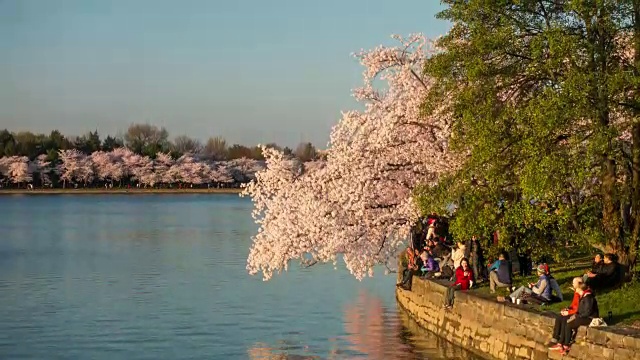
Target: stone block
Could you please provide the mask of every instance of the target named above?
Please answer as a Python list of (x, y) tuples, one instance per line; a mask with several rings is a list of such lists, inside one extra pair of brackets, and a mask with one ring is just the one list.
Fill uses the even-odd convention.
[(634, 350), (640, 353), (640, 339), (630, 336), (625, 336), (622, 338), (622, 342), (625, 348), (629, 349)]
[[(609, 338), (605, 332), (594, 328), (588, 328), (586, 331), (586, 341), (596, 344), (601, 345), (606, 345), (608, 342)], [(581, 334), (582, 328), (580, 328), (578, 332), (579, 336)]]
[(544, 360), (548, 359), (548, 351), (546, 348), (545, 350), (533, 349), (531, 355), (530, 359), (533, 360)]
[(567, 358), (563, 356), (560, 352), (556, 351), (548, 351), (547, 355), (548, 357), (548, 359), (557, 360), (562, 360)]
[(520, 347), (519, 349), (518, 347), (517, 353), (516, 355), (521, 358), (529, 359), (530, 358), (532, 353), (532, 349), (530, 348), (524, 347)]
[(613, 360), (615, 351), (613, 349), (606, 347), (602, 347), (601, 352), (602, 350), (602, 354), (603, 354), (601, 359), (608, 359)]
[(640, 358), (640, 354), (635, 351), (630, 349), (620, 348), (621, 349), (616, 349), (614, 353), (614, 360), (631, 360), (638, 359)]

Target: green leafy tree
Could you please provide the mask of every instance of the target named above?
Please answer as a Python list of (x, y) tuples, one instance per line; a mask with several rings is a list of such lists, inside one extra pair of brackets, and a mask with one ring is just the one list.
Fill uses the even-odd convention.
[(451, 147), (466, 157), (462, 170), (443, 179), (437, 187), (423, 189), (418, 197), (425, 211), (456, 209), (450, 230), (458, 237), (467, 237), (474, 233), (499, 231), (502, 245), (541, 252), (558, 251), (568, 242), (590, 245), (604, 251), (616, 253), (624, 264), (635, 263), (640, 216), (640, 131), (629, 140), (631, 130), (638, 126), (638, 62), (633, 53), (639, 11), (637, 1), (534, 0), (506, 1), (470, 0), (442, 0), (449, 7), (437, 16), (454, 24), (450, 32), (438, 42), (443, 51), (431, 59), (424, 71), (438, 81), (425, 102), (425, 112), (431, 112), (444, 106), (442, 99), (452, 99), (444, 104), (455, 119)]
[(104, 151), (108, 152), (113, 150), (117, 148), (124, 147), (124, 143), (122, 139), (110, 136), (107, 136), (103, 141), (101, 146), (101, 150)]

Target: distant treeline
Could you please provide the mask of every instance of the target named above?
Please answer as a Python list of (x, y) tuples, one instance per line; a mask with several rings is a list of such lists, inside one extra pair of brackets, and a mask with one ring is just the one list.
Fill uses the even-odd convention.
[[(97, 130), (81, 136), (65, 136), (55, 129), (49, 134), (37, 134), (27, 131), (11, 132), (6, 129), (0, 132), (0, 157), (9, 156), (25, 156), (32, 160), (36, 159), (39, 155), (47, 155), (47, 161), (56, 161), (60, 150), (77, 150), (87, 155), (100, 151), (108, 152), (121, 147), (126, 147), (137, 154), (154, 158), (159, 153), (170, 154), (172, 158), (176, 159), (187, 153), (202, 159), (219, 161), (245, 158), (257, 160), (264, 160), (261, 149), (257, 146), (247, 146), (239, 144), (228, 145), (226, 140), (221, 137), (211, 137), (204, 144), (199, 140), (183, 135), (176, 137), (171, 141), (167, 130), (150, 124), (132, 124), (123, 136), (107, 136), (102, 139)], [(303, 161), (314, 160), (318, 155), (315, 147), (310, 143), (300, 143), (295, 150), (273, 143), (266, 144), (266, 146), (278, 149)]]
[[(123, 138), (108, 136), (101, 140), (97, 131), (75, 138), (69, 138), (54, 130), (48, 135), (27, 132), (11, 133), (6, 130), (0, 131), (0, 188), (31, 187), (132, 187), (211, 187), (236, 187), (253, 179), (255, 173), (264, 167), (264, 157), (259, 146), (247, 147), (236, 143), (229, 148), (222, 137), (211, 137), (204, 146), (197, 140), (182, 135), (169, 142), (166, 129), (147, 124), (132, 124)], [(301, 143), (295, 152), (272, 143), (265, 146), (279, 149), (292, 157), (296, 157), (303, 161), (310, 161), (319, 158), (315, 148), (311, 143)]]

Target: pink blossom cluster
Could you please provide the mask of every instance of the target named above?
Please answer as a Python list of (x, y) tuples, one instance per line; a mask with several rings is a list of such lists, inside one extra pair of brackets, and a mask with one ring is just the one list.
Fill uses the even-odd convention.
[(364, 104), (364, 110), (344, 112), (342, 118), (333, 129), (325, 160), (303, 164), (274, 149), (263, 149), (267, 167), (256, 174), (256, 179), (247, 185), (243, 194), (251, 197), (254, 203), (253, 215), (259, 227), (248, 256), (247, 269), (251, 274), (261, 273), (266, 281), (275, 274), (287, 269), (291, 260), (300, 260), (303, 264), (336, 263), (341, 259), (356, 278), (361, 279), (367, 275), (372, 276), (374, 266), (391, 262), (420, 214), (411, 194), (418, 185), (434, 185), (442, 174), (456, 169), (461, 162), (449, 152), (448, 142), (452, 123), (450, 115), (442, 112), (430, 117), (422, 116), (420, 109), (422, 101), (432, 86), (432, 80), (424, 76), (421, 70), (426, 59), (436, 51), (432, 43), (418, 33), (405, 38), (394, 36), (401, 44), (395, 48), (382, 46), (355, 54), (365, 69), (363, 73), (364, 85), (353, 92), (356, 99)]
[(0, 158), (0, 174), (6, 178), (10, 179), (13, 182), (19, 184), (24, 183), (28, 183), (32, 181), (32, 169), (30, 166), (28, 157), (24, 156), (12, 156), (10, 157), (6, 157)]
[(158, 153), (155, 159), (137, 154), (126, 148), (118, 148), (108, 152), (98, 151), (88, 155), (74, 149), (70, 150), (61, 150), (58, 154), (59, 162), (56, 167), (46, 160), (46, 155), (41, 155), (32, 162), (26, 157), (6, 157), (0, 158), (0, 174), (15, 183), (32, 183), (34, 173), (38, 173), (42, 184), (50, 184), (50, 173), (55, 172), (65, 184), (72, 182), (85, 184), (95, 181), (115, 183), (125, 179), (128, 179), (146, 187), (151, 187), (161, 184), (187, 183), (197, 185), (211, 183), (231, 183), (235, 181), (249, 181), (264, 167), (262, 163), (256, 160), (242, 158), (229, 161), (211, 161), (201, 160), (189, 154), (184, 155), (177, 159), (173, 159), (169, 154)]

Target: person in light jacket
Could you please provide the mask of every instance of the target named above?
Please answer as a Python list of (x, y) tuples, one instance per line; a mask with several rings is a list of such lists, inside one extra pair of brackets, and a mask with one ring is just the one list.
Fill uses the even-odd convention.
[(537, 283), (531, 283), (526, 286), (522, 286), (510, 295), (511, 298), (522, 299), (526, 298), (529, 301), (540, 303), (540, 304), (552, 302), (552, 288), (547, 274), (547, 270), (544, 264), (540, 264), (537, 268), (537, 272), (539, 277)]

